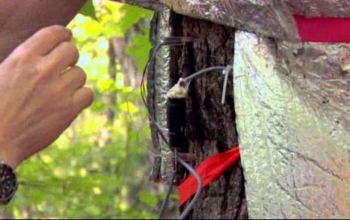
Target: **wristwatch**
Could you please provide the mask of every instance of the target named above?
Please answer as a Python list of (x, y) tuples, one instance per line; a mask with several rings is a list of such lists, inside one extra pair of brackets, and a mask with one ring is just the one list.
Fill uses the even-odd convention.
[(12, 198), (16, 191), (18, 186), (16, 173), (12, 167), (0, 161), (0, 205), (6, 205)]

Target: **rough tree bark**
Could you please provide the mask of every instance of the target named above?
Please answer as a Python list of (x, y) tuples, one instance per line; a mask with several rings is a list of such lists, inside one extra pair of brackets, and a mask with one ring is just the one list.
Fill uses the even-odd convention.
[[(169, 109), (168, 112), (170, 119), (172, 114), (181, 114), (181, 110), (185, 115), (185, 130), (183, 134), (187, 142), (181, 141), (181, 144), (187, 143), (187, 146), (174, 146), (182, 148), (180, 150), (196, 154), (196, 160), (192, 165), (196, 167), (209, 156), (225, 151), (237, 145), (238, 145), (235, 117), (233, 94), (232, 75), (230, 76), (226, 98), (226, 103), (222, 106), (221, 101), (223, 78), (219, 73), (207, 73), (207, 74), (193, 80), (190, 86), (189, 95), (186, 99), (183, 106), (177, 109)], [(212, 66), (222, 66), (231, 65), (233, 62), (234, 29), (219, 25), (210, 22), (187, 17), (173, 13), (170, 21), (173, 32), (172, 36), (181, 36), (192, 37), (196, 39), (196, 43), (188, 44), (184, 47), (174, 47), (172, 51), (171, 62), (171, 80), (174, 85), (178, 81), (179, 77), (184, 77), (204, 68)], [(193, 210), (187, 217), (194, 219), (241, 219), (248, 218), (243, 174), (240, 162), (231, 166), (220, 178), (203, 189), (201, 196)], [(180, 170), (180, 176), (184, 177), (188, 175), (187, 170)]]

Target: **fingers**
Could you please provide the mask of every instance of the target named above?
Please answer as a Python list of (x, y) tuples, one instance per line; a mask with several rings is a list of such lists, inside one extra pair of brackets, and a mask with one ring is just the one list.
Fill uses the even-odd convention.
[(86, 79), (86, 75), (84, 71), (80, 67), (76, 66), (74, 66), (66, 72), (61, 75), (61, 82), (67, 88), (72, 91), (73, 107), (72, 111), (76, 114), (80, 113), (83, 109), (90, 105), (93, 101), (93, 93), (91, 89), (86, 87), (82, 87), (85, 85)]
[(20, 47), (29, 51), (33, 51), (39, 54), (40, 55), (45, 55), (47, 54), (56, 47), (56, 46), (65, 41), (70, 41), (72, 37), (72, 34), (70, 30), (62, 26), (58, 25), (53, 25), (55, 26), (50, 26), (42, 29), (37, 32), (31, 37), (24, 42)]
[(61, 75), (61, 79), (63, 84), (69, 88), (74, 92), (78, 89), (84, 86), (86, 79), (87, 78), (85, 73), (80, 67), (76, 66), (74, 66)]
[(73, 111), (77, 114), (78, 114), (84, 109), (90, 105), (93, 101), (94, 97), (93, 93), (91, 89), (86, 87), (83, 87), (77, 90), (76, 91), (73, 96), (73, 104), (74, 102)]
[(79, 58), (79, 52), (77, 48), (71, 43), (66, 41), (61, 43), (54, 49), (48, 54), (44, 57), (44, 58), (46, 65), (51, 66), (53, 71), (60, 73), (68, 67), (70, 67), (74, 66), (77, 62)]

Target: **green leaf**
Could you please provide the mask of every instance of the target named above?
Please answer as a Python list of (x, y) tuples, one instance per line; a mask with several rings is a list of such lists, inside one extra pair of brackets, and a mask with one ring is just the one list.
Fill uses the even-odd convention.
[(156, 206), (158, 201), (157, 200), (153, 194), (147, 191), (141, 191), (138, 193), (138, 197), (140, 201), (145, 203), (149, 205), (154, 207), (155, 206)]
[(151, 48), (151, 45), (148, 37), (149, 35), (149, 29), (144, 28), (146, 29), (143, 30), (143, 34), (133, 36), (131, 40), (132, 43), (127, 46), (125, 53), (134, 59), (135, 61), (139, 70), (142, 70), (146, 64), (146, 63), (148, 59), (148, 55)]
[(95, 20), (97, 21), (97, 17), (95, 12), (95, 8), (92, 0), (88, 0), (86, 3), (81, 9), (79, 13), (85, 16), (90, 17)]

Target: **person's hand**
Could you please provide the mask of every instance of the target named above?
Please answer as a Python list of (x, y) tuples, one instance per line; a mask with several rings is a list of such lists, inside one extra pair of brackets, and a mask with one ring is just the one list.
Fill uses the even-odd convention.
[(93, 92), (88, 88), (84, 87), (86, 79), (86, 75), (83, 70), (75, 65), (79, 56), (78, 49), (70, 42), (72, 35), (70, 31), (64, 27), (55, 25), (40, 30), (14, 50), (0, 65), (0, 159), (15, 168), (21, 162), (49, 145), (60, 136), (60, 135), (71, 123), (83, 109), (91, 104), (93, 100)]

